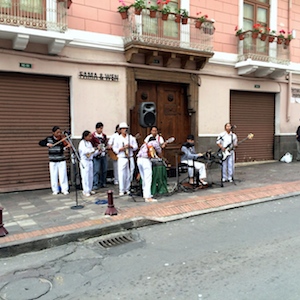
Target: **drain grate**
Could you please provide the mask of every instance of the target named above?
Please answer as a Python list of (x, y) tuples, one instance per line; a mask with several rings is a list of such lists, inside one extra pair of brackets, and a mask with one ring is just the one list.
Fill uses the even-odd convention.
[(127, 233), (125, 234), (121, 234), (116, 236), (110, 237), (108, 237), (100, 241), (99, 242), (100, 246), (101, 246), (104, 248), (108, 248), (124, 244), (135, 241), (135, 240), (131, 233)]

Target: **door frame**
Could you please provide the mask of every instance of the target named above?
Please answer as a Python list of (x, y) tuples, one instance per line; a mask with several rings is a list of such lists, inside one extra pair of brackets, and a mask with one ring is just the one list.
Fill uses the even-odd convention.
[[(159, 82), (167, 82), (172, 83), (187, 84), (187, 90), (188, 108), (191, 119), (191, 130), (196, 137), (198, 137), (198, 101), (199, 93), (198, 74), (183, 72), (174, 72), (174, 70), (157, 70), (141, 68), (132, 68), (128, 67), (126, 72), (127, 80), (127, 107), (129, 112), (136, 104), (137, 80), (156, 81), (159, 77)], [(128, 114), (127, 120), (130, 124), (130, 114)], [(198, 144), (198, 138), (194, 141)]]

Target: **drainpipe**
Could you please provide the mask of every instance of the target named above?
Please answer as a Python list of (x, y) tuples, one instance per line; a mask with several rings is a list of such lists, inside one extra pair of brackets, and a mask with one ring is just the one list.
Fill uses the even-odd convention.
[(292, 72), (289, 72), (287, 76), (288, 76), (288, 88), (287, 92), (286, 109), (286, 122), (289, 122), (290, 120), (290, 101), (292, 94), (291, 90), (292, 86)]

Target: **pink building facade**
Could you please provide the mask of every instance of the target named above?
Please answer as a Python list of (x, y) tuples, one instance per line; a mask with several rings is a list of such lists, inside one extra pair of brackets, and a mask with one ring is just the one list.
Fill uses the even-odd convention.
[[(36, 145), (38, 140), (51, 133), (51, 128), (57, 124), (64, 130), (70, 131), (76, 143), (85, 129), (93, 132), (96, 122), (103, 121), (105, 134), (111, 135), (119, 122), (128, 122), (133, 133), (140, 132), (143, 138), (149, 131), (149, 127), (144, 125), (148, 113), (154, 116), (154, 124), (158, 126), (164, 137), (175, 136), (176, 142), (168, 146), (165, 154), (171, 163), (175, 165), (175, 154), (189, 133), (196, 135), (199, 151), (216, 150), (216, 136), (222, 131), (226, 122), (237, 125), (236, 132), (241, 140), (251, 133), (255, 134), (253, 140), (246, 140), (237, 151), (237, 162), (264, 161), (278, 159), (286, 152), (296, 153), (295, 133), (300, 119), (300, 3), (296, 0), (212, 0), (208, 1), (186, 0), (171, 0), (167, 5), (160, 4), (154, 18), (150, 18), (150, 6), (157, 3), (153, 0), (147, 1), (140, 15), (136, 16), (132, 1), (124, 1), (128, 5), (127, 18), (122, 19), (118, 9), (122, 4), (117, 0), (44, 0), (16, 1), (8, 0), (0, 5), (0, 73), (1, 141), (0, 151), (5, 154), (0, 159), (0, 192), (45, 187), (49, 185), (48, 174), (47, 153)], [(167, 20), (163, 20), (162, 8), (171, 7)], [(26, 144), (31, 153), (15, 147), (16, 143)], [(143, 111), (144, 102), (152, 104), (151, 112)], [(180, 21), (175, 22), (177, 9), (181, 9)], [(185, 11), (188, 15), (187, 24), (181, 24)], [(207, 15), (200, 26), (196, 25), (199, 18)], [(284, 37), (280, 44), (280, 33)], [(258, 36), (253, 36), (257, 28)]]

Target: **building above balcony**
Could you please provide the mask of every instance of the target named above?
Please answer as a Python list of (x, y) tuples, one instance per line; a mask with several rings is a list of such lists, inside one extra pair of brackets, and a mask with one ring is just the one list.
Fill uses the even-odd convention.
[(239, 70), (237, 75), (253, 77), (266, 77), (274, 79), (281, 77), (287, 73), (289, 69), (290, 59), (290, 43), (286, 42), (275, 36), (264, 35), (260, 33), (253, 35), (253, 31), (246, 31), (240, 36), (238, 36), (238, 61), (234, 67)]
[(169, 13), (167, 20), (163, 20), (161, 12), (156, 12), (156, 17), (150, 17), (150, 11), (147, 9), (143, 9), (140, 15), (135, 15), (133, 8), (128, 10), (127, 14), (127, 18), (123, 20), (124, 32), (124, 47), (126, 60), (131, 63), (136, 63), (159, 66), (169, 68), (177, 68), (193, 70), (198, 70), (203, 68), (210, 58), (214, 55), (213, 50), (213, 40), (214, 28), (213, 23), (208, 21), (196, 26), (196, 18), (188, 18), (187, 24), (182, 24), (180, 20), (176, 23), (176, 14)]

